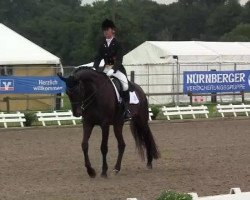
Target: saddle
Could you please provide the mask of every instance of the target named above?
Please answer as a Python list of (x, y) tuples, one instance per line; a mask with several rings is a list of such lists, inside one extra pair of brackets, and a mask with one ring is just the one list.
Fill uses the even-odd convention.
[[(110, 79), (114, 87), (116, 93), (117, 99), (119, 103), (122, 103), (122, 94), (123, 90), (122, 89), (122, 85), (118, 78), (114, 77), (113, 77)], [(135, 92), (135, 89), (133, 85), (132, 85), (130, 81), (128, 81), (129, 86), (130, 100), (130, 104), (138, 104), (139, 102), (139, 100)]]
[(122, 89), (122, 85), (118, 78), (114, 77), (113, 77), (110, 79), (114, 87), (116, 94), (118, 102), (121, 103), (122, 101), (122, 91), (123, 93)]

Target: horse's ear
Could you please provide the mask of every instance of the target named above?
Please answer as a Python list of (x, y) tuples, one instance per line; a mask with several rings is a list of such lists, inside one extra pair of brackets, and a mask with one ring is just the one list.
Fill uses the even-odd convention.
[(62, 74), (63, 73), (57, 73), (57, 75), (62, 81), (66, 82), (67, 78), (63, 77)]

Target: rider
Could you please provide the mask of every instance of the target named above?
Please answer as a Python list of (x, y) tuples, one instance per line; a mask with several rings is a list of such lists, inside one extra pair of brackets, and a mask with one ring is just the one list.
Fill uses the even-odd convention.
[(94, 68), (98, 70), (100, 62), (103, 58), (104, 59), (105, 65), (103, 71), (106, 75), (110, 77), (111, 76), (115, 77), (121, 81), (123, 92), (122, 96), (124, 101), (125, 111), (124, 115), (124, 119), (127, 120), (131, 119), (131, 114), (129, 108), (129, 99), (130, 101), (129, 92), (129, 88), (128, 81), (125, 68), (122, 64), (123, 57), (121, 44), (120, 44), (115, 36), (115, 31), (116, 27), (112, 20), (108, 20), (110, 19), (105, 19), (102, 23), (102, 29), (104, 36), (104, 38), (100, 45), (94, 60)]

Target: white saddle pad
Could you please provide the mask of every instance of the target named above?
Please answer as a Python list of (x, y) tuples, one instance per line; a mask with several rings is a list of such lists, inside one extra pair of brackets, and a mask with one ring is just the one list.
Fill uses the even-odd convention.
[[(132, 92), (128, 92), (130, 93), (130, 104), (138, 104), (139, 102), (139, 100), (135, 92), (136, 91)], [(111, 79), (111, 81), (115, 90), (118, 102), (121, 103), (122, 101), (122, 99), (115, 85)]]
[(134, 90), (134, 92), (130, 92), (130, 104), (138, 104), (139, 102), (139, 100), (135, 92)]

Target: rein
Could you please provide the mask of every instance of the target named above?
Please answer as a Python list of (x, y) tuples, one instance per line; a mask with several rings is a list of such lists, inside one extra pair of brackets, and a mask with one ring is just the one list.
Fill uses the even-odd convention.
[[(79, 102), (72, 102), (70, 103), (74, 105), (81, 104), (81, 107), (82, 111), (86, 110), (87, 107), (92, 104), (92, 103), (94, 99), (91, 98), (94, 98), (97, 92), (105, 87), (108, 82), (106, 82), (106, 83), (102, 85), (99, 89), (95, 90), (90, 96), (83, 101)], [(77, 86), (78, 88), (79, 86), (80, 85), (76, 86), (70, 90), (74, 90), (75, 90)], [(68, 91), (71, 92), (69, 89)]]
[[(83, 101), (81, 107), (82, 111), (83, 111), (90, 105), (92, 105), (90, 104), (94, 101), (93, 100), (91, 101), (90, 102), (91, 98), (95, 96), (98, 90), (97, 90), (93, 92), (87, 99)], [(89, 100), (89, 103), (86, 102), (88, 102)]]

